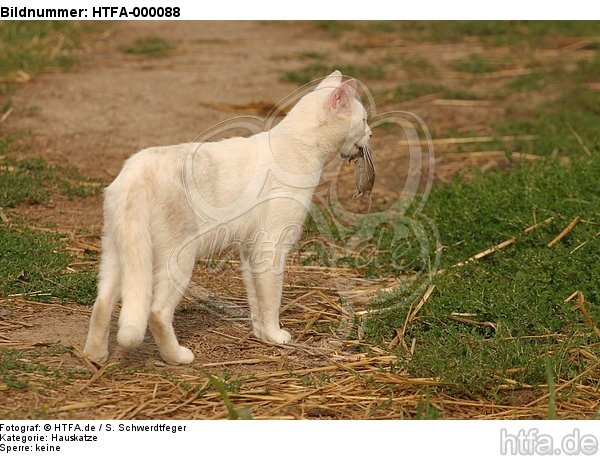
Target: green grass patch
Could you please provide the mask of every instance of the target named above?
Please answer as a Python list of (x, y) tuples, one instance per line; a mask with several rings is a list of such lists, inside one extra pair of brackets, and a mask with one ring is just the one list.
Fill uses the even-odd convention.
[(531, 71), (531, 73), (525, 74), (513, 79), (507, 83), (502, 91), (502, 95), (507, 95), (515, 93), (547, 90), (551, 88), (557, 79), (557, 71), (551, 72), (544, 68), (536, 68)]
[(477, 54), (472, 54), (467, 57), (455, 60), (451, 63), (451, 67), (456, 71), (462, 72), (475, 73), (475, 74), (492, 72), (496, 70), (497, 66), (491, 63), (489, 60), (482, 56)]
[(176, 45), (158, 36), (149, 36), (147, 37), (139, 38), (132, 43), (121, 47), (121, 51), (125, 53), (159, 57), (167, 55), (176, 49)]
[[(0, 298), (12, 294), (35, 294), (37, 300), (47, 300), (56, 299), (86, 303), (92, 302), (95, 294), (95, 274), (87, 272), (69, 273), (67, 266), (74, 261), (73, 257), (64, 250), (66, 245), (59, 234), (32, 231), (26, 227), (16, 224), (6, 225), (0, 222)], [(38, 156), (19, 160), (2, 156), (0, 160), (0, 207), (11, 207), (25, 202), (33, 204), (47, 202), (56, 191), (70, 197), (82, 197), (98, 194), (101, 188), (101, 182), (81, 177), (73, 170), (50, 165)], [(9, 148), (11, 142), (6, 137), (0, 143), (0, 152)]]
[(330, 33), (333, 37), (338, 37), (347, 32), (354, 32), (388, 34), (401, 34), (403, 38), (421, 41), (448, 42), (456, 42), (469, 39), (477, 39), (488, 45), (502, 45), (517, 44), (523, 46), (544, 46), (552, 39), (560, 36), (569, 37), (577, 37), (598, 36), (600, 32), (600, 24), (596, 21), (496, 21), (370, 21), (366, 22), (348, 21), (324, 21), (316, 22), (315, 26)]
[(325, 31), (329, 33), (335, 37), (339, 37), (343, 33), (347, 31), (360, 29), (360, 27), (357, 22), (351, 21), (346, 21), (326, 20), (324, 21), (315, 21), (315, 27), (321, 30)]
[(89, 373), (80, 369), (59, 369), (49, 366), (44, 360), (46, 357), (69, 352), (67, 348), (57, 345), (46, 348), (25, 351), (21, 350), (0, 350), (0, 382), (13, 389), (27, 389), (30, 385), (31, 374), (35, 375), (36, 387), (43, 387), (56, 388), (69, 383), (75, 378), (87, 378)]
[[(12, 294), (34, 294), (36, 300), (45, 301), (56, 299), (64, 302), (93, 303), (95, 296), (95, 272), (84, 272), (72, 273), (67, 270), (67, 266), (74, 261), (78, 261), (65, 250), (67, 246), (58, 234), (44, 232), (35, 232), (25, 227), (0, 224), (0, 251), (2, 255), (0, 259), (0, 297), (6, 297)], [(92, 259), (96, 256), (90, 255), (88, 259)]]
[(422, 76), (435, 76), (437, 73), (437, 68), (427, 59), (421, 56), (415, 55), (403, 55), (389, 54), (381, 59), (381, 64), (392, 64), (398, 66), (409, 75)]
[[(574, 355), (575, 348), (583, 346), (598, 355), (597, 337), (573, 303), (565, 303), (565, 298), (580, 289), (585, 296), (587, 308), (596, 324), (600, 326), (600, 298), (598, 284), (600, 273), (600, 194), (596, 188), (600, 178), (600, 156), (596, 154), (591, 158), (581, 157), (568, 164), (552, 161), (516, 167), (509, 173), (495, 172), (477, 175), (469, 183), (456, 178), (451, 184), (434, 186), (424, 211), (437, 225), (443, 246), (441, 267), (448, 271), (434, 278), (436, 289), (415, 320), (408, 327), (405, 338), (408, 344), (416, 338), (416, 350), (411, 360), (401, 349), (398, 363), (412, 375), (439, 377), (450, 389), (469, 396), (495, 396), (499, 385), (509, 378), (519, 383), (544, 384), (548, 379), (547, 363), (553, 367), (553, 377), (564, 381), (573, 378), (589, 365), (584, 358)], [(402, 326), (408, 311), (407, 293), (403, 289), (379, 299), (373, 305), (386, 309), (367, 321), (366, 334), (371, 341), (387, 344)], [(517, 238), (516, 243), (477, 262), (454, 268), (455, 264), (511, 237)], [(552, 248), (545, 247), (576, 215), (584, 219), (566, 237)], [(526, 235), (524, 228), (553, 216), (553, 221)], [(467, 322), (450, 319), (454, 312), (466, 316)], [(382, 267), (380, 273), (385, 274), (392, 272)]]
[(299, 53), (298, 58), (304, 60), (321, 60), (325, 58), (326, 58), (326, 54), (319, 52), (311, 50), (310, 50)]
[[(548, 155), (554, 153), (570, 155), (590, 154), (600, 150), (600, 92), (589, 87), (587, 83), (596, 82), (600, 69), (600, 52), (595, 52), (591, 58), (580, 61), (575, 66), (568, 67), (559, 61), (554, 61), (544, 66), (539, 65), (532, 69), (531, 73), (522, 75), (505, 84), (497, 94), (510, 101), (503, 118), (490, 120), (491, 127), (500, 135), (523, 134), (538, 135), (534, 141), (518, 141), (508, 147), (508, 150)], [(541, 100), (534, 104), (530, 102), (533, 92), (537, 92), (536, 99)]]
[(429, 40), (454, 42), (471, 37), (475, 37), (490, 45), (505, 45), (509, 44), (532, 45), (543, 45), (545, 40), (552, 37), (561, 36), (575, 37), (599, 35), (600, 28), (597, 21), (426, 21), (415, 24), (415, 28), (427, 36)]
[[(19, 160), (7, 157), (0, 157), (0, 207), (12, 207), (23, 202), (35, 204), (47, 202), (53, 192), (59, 192), (69, 198), (98, 195), (103, 185), (100, 181), (83, 177), (77, 174), (75, 170), (48, 164), (44, 159), (37, 157), (25, 158)], [(0, 140), (0, 152), (3, 147), (7, 148), (9, 141)]]
[(438, 84), (426, 82), (410, 82), (398, 86), (381, 94), (379, 98), (381, 102), (400, 102), (439, 92), (440, 98), (469, 100), (473, 100), (481, 98), (476, 94), (466, 90), (454, 89)]
[(78, 45), (81, 37), (90, 27), (80, 22), (70, 21), (0, 21), (0, 77), (4, 78), (0, 85), (0, 92), (5, 92), (11, 88), (11, 74), (21, 70), (31, 76), (48, 70), (63, 70), (71, 68), (77, 61), (72, 52)]
[(211, 384), (216, 391), (220, 394), (224, 404), (228, 412), (228, 418), (233, 420), (244, 419), (252, 419), (252, 415), (249, 409), (245, 408), (239, 409), (235, 408), (228, 394), (228, 390), (227, 384), (222, 381), (218, 378), (214, 376), (209, 374), (209, 379)]
[(577, 155), (600, 152), (600, 92), (584, 88), (580, 86), (567, 87), (564, 94), (560, 98), (543, 103), (521, 117), (517, 117), (512, 110), (508, 109), (504, 118), (492, 121), (492, 126), (499, 135), (510, 134), (527, 134), (538, 135), (534, 141), (516, 141), (509, 150), (547, 155), (551, 155), (555, 151), (562, 155)]
[(600, 52), (596, 52), (592, 58), (580, 61), (574, 69), (567, 70), (564, 64), (560, 60), (552, 62), (546, 65), (534, 64), (530, 73), (521, 75), (507, 82), (501, 91), (501, 95), (506, 96), (515, 93), (524, 93), (528, 96), (530, 92), (567, 92), (576, 89), (582, 89), (581, 85), (590, 82), (596, 82), (600, 71)]
[(335, 70), (339, 70), (344, 75), (366, 80), (373, 79), (381, 79), (385, 77), (385, 71), (383, 67), (378, 65), (367, 65), (363, 66), (347, 65), (337, 65), (329, 66), (319, 63), (313, 63), (299, 70), (285, 72), (282, 79), (287, 82), (291, 82), (299, 84), (306, 84), (318, 78), (325, 77)]

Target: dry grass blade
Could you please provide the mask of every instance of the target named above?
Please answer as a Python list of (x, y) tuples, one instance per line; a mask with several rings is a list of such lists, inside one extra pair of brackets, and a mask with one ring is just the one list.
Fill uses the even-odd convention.
[[(600, 365), (600, 361), (595, 363), (579, 374), (568, 381), (556, 387), (555, 392), (556, 394), (566, 388), (575, 384), (575, 382), (584, 378), (592, 372), (596, 370)], [(543, 401), (549, 398), (550, 394), (551, 393), (547, 393), (542, 396), (527, 404), (526, 407), (530, 407)]]
[(91, 372), (95, 373), (89, 381), (88, 379), (89, 384), (93, 383), (92, 380), (96, 374), (100, 371), (104, 372), (104, 369), (100, 369), (94, 365), (84, 353), (78, 348), (76, 344), (72, 344), (71, 348), (71, 352), (83, 362)]
[(0, 124), (1, 124), (6, 121), (13, 111), (13, 106), (9, 107), (7, 111), (3, 113), (1, 117), (0, 118)]
[(155, 413), (156, 416), (164, 415), (168, 415), (173, 413), (183, 407), (184, 407), (189, 404), (195, 400), (201, 395), (202, 391), (203, 390), (208, 386), (209, 382), (207, 381), (203, 387), (189, 398), (176, 406), (169, 409), (160, 411)]
[(592, 319), (585, 306), (585, 297), (581, 291), (577, 291), (565, 301), (570, 301), (576, 295), (576, 303), (578, 308), (579, 308), (588, 324), (593, 330), (598, 337), (600, 337), (600, 330), (594, 323)]
[(450, 99), (437, 99), (432, 101), (432, 105), (445, 106), (472, 107), (482, 107), (490, 106), (494, 102), (491, 100), (472, 100)]
[(411, 306), (401, 329), (397, 330), (397, 334), (394, 338), (390, 343), (388, 348), (392, 348), (399, 344), (408, 351), (410, 351), (404, 339), (405, 334), (409, 324), (413, 321), (419, 311), (428, 300), (435, 289), (435, 285), (431, 284), (427, 289), (420, 299), (416, 302), (411, 303)]
[(319, 292), (319, 290), (314, 289), (312, 290), (307, 292), (296, 298), (283, 306), (280, 312), (280, 314), (282, 314), (287, 310), (297, 304), (301, 301)]
[[(485, 158), (507, 159), (507, 152), (500, 150), (488, 150), (486, 151), (460, 152), (455, 152), (447, 153), (443, 155), (443, 159), (466, 158), (472, 158), (476, 159)], [(540, 155), (538, 155), (521, 152), (512, 152), (510, 156), (512, 159), (517, 158), (517, 159), (534, 160), (540, 160), (544, 158)], [(495, 164), (497, 162), (491, 162)]]
[(56, 410), (56, 412), (64, 412), (77, 410), (82, 409), (95, 409), (103, 405), (110, 404), (117, 402), (121, 399), (119, 398), (109, 399), (111, 400), (97, 401), (91, 401), (79, 402), (59, 407)]
[(551, 222), (554, 218), (554, 216), (551, 216), (543, 221), (535, 224), (524, 229), (525, 234), (526, 233), (529, 233), (533, 231), (543, 225)]
[(452, 315), (448, 316), (449, 319), (460, 323), (477, 326), (484, 327), (490, 327), (494, 329), (495, 331), (497, 328), (497, 324), (492, 322), (483, 322), (467, 318), (462, 317), (455, 315)]
[(49, 307), (60, 308), (58, 309), (73, 311), (79, 313), (87, 314), (87, 315), (91, 314), (91, 309), (89, 310), (84, 308), (76, 307), (69, 306), (60, 304), (50, 303), (33, 301), (22, 298), (18, 296), (10, 297), (10, 301), (17, 304), (26, 305), (31, 305)]
[[(449, 145), (462, 144), (481, 143), (498, 141), (509, 142), (519, 140), (533, 140), (537, 138), (537, 135), (507, 135), (498, 137), (492, 136), (464, 137), (439, 138), (430, 140), (435, 145)], [(405, 141), (401, 141), (401, 143), (408, 143)]]
[(547, 247), (550, 248), (552, 247), (566, 236), (577, 224), (580, 220), (580, 216), (576, 216), (556, 237), (547, 244)]
[[(78, 391), (81, 392), (87, 388), (95, 382), (102, 377), (108, 368), (112, 367), (118, 364), (119, 363), (109, 363), (111, 364), (106, 364), (96, 371), (93, 375)], [(81, 357), (85, 356), (78, 351), (80, 350), (76, 350), (80, 356)], [(74, 350), (75, 352), (75, 347)]]
[[(460, 267), (483, 258), (515, 243), (517, 239), (513, 237), (508, 239), (477, 254), (471, 257), (452, 266), (453, 267)], [(550, 217), (545, 220), (541, 222), (535, 224), (524, 229), (524, 232), (528, 234), (541, 226), (550, 222), (554, 219), (554, 217)], [(441, 274), (445, 272), (443, 269), (438, 271), (438, 274)]]
[(471, 262), (473, 262), (490, 255), (506, 247), (511, 245), (516, 242), (516, 238), (513, 237), (504, 241), (481, 252), (475, 255), (464, 261), (457, 263), (451, 267), (460, 267), (465, 265)]
[(7, 225), (11, 224), (9, 219), (6, 215), (2, 209), (1, 207), (0, 209), (0, 220)]
[(568, 124), (568, 127), (573, 135), (588, 157), (592, 156), (590, 149), (585, 145), (581, 137), (575, 130), (572, 126)]
[(597, 232), (592, 238), (585, 241), (580, 244), (570, 251), (569, 253), (572, 254), (578, 250), (583, 247), (591, 241), (593, 238), (594, 239), (600, 235), (600, 232)]

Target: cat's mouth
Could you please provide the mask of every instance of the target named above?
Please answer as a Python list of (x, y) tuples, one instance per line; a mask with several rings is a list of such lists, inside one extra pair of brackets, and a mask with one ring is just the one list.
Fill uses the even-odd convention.
[(346, 160), (347, 159), (349, 163), (352, 163), (352, 161), (364, 156), (364, 146), (360, 146), (357, 144), (355, 144), (350, 153), (344, 152), (340, 154), (342, 158), (342, 159)]

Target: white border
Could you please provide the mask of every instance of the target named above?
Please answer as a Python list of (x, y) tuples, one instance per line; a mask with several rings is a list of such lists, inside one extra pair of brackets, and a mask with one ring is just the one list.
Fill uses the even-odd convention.
[(358, 0), (331, 1), (313, 0), (300, 0), (287, 2), (236, 0), (219, 1), (163, 0), (88, 0), (84, 1), (66, 0), (11, 0), (2, 2), (2, 6), (10, 6), (36, 8), (87, 8), (107, 6), (132, 7), (166, 6), (182, 8), (179, 20), (384, 20), (489, 20), (493, 19), (510, 20), (570, 20), (577, 19), (596, 20), (600, 19), (600, 3), (587, 0), (571, 0), (567, 2), (559, 0), (534, 1), (512, 0), (503, 0), (499, 2), (488, 2), (468, 0), (421, 0), (417, 2)]

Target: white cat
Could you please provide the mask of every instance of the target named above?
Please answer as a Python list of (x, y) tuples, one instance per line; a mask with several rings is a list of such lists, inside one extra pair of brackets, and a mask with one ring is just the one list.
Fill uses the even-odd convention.
[(344, 82), (338, 70), (327, 77), (312, 91), (302, 97), (281, 122), (269, 131), (246, 138), (233, 138), (216, 142), (195, 143), (145, 149), (131, 157), (105, 193), (103, 251), (99, 276), (98, 295), (94, 305), (84, 352), (90, 359), (102, 363), (108, 359), (108, 338), (111, 315), (116, 301), (122, 299), (117, 340), (122, 347), (129, 349), (142, 344), (148, 324), (164, 361), (173, 364), (188, 364), (194, 360), (193, 352), (178, 343), (172, 324), (174, 311), (189, 281), (197, 257), (214, 255), (228, 245), (234, 244), (239, 247), (243, 277), (247, 292), (254, 335), (264, 341), (275, 343), (289, 343), (291, 335), (280, 327), (279, 318), (284, 263), (288, 252), (300, 234), (314, 190), (319, 181), (324, 166), (337, 152), (344, 158), (356, 157), (371, 137), (365, 109), (355, 97), (356, 81), (352, 79)]

